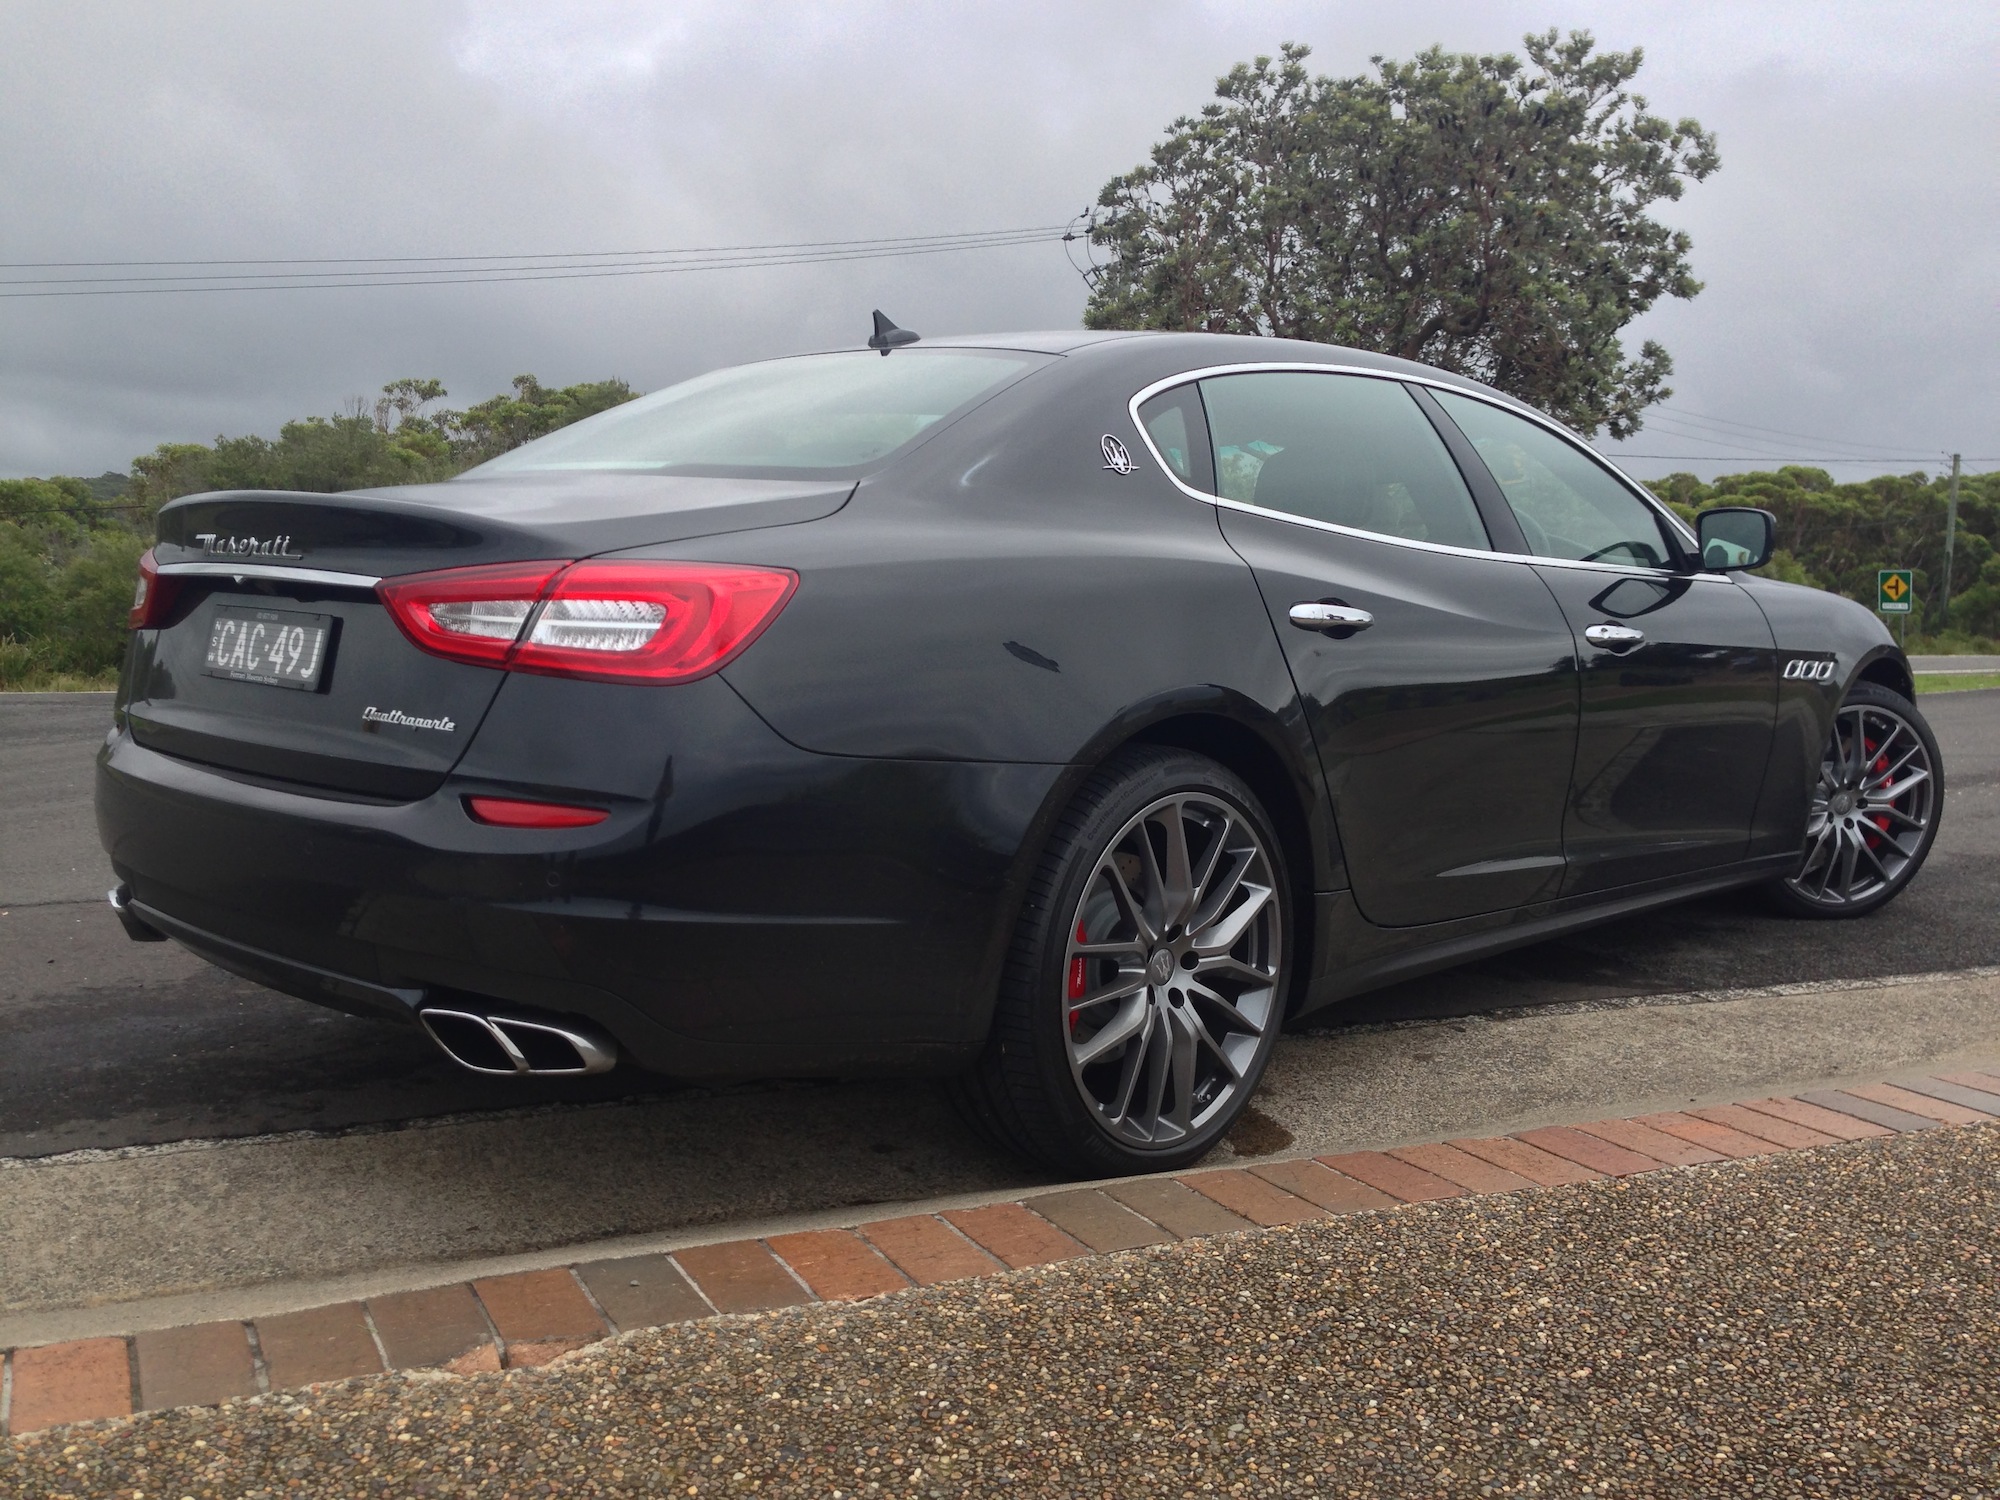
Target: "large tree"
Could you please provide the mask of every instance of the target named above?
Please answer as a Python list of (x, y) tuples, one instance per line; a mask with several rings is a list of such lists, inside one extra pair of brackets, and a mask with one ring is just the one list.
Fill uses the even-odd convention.
[(1199, 116), (1177, 119), (1145, 164), (1104, 187), (1090, 237), (1111, 258), (1095, 275), (1084, 319), (1088, 327), (1191, 329), (1325, 340), (1404, 356), (1480, 378), (1556, 414), (1583, 432), (1629, 436), (1647, 405), (1667, 397), (1671, 358), (1652, 340), (1628, 357), (1618, 332), (1662, 296), (1693, 297), (1689, 238), (1647, 214), (1719, 166), (1714, 140), (1691, 118), (1670, 124), (1625, 88), (1641, 67), (1642, 51), (1598, 52), (1588, 32), (1526, 36), (1528, 59), (1424, 51), (1408, 64), (1373, 58), (1377, 77), (1313, 77), (1301, 44), (1232, 68)]

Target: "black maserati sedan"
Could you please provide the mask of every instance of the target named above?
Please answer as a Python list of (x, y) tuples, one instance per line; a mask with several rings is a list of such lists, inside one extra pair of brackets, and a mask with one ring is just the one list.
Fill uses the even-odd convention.
[(1361, 991), (1662, 904), (1740, 886), (1803, 918), (1868, 914), (1912, 880), (1938, 831), (1943, 767), (1904, 658), (1873, 614), (1839, 597), (1754, 576), (1774, 545), (1767, 512), (1711, 509), (1693, 529), (1553, 421), (1467, 378), (1346, 348), (1233, 336), (1080, 332), (918, 342), (894, 329), (872, 347), (721, 368), (558, 431), (446, 483), (335, 494), (211, 492), (167, 505), (142, 571), (114, 724), (97, 762), (96, 807), (124, 925), (304, 1000), (420, 1025), (462, 1065), (503, 1075), (600, 1071), (623, 1062), (680, 1077), (934, 1074), (989, 1135), (1060, 1170), (1099, 1175), (1183, 1166), (1211, 1148), (1247, 1104), (1284, 1023)]

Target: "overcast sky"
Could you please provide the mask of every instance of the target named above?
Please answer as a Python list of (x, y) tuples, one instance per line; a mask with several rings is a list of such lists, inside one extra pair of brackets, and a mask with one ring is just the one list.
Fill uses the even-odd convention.
[[(1874, 449), (1887, 461), (1835, 466), (1841, 477), (1936, 466), (1950, 450), (2000, 469), (2000, 7), (1968, 0), (1899, 4), (1404, 0), (1397, 4), (1087, 0), (823, 5), (729, 0), (493, 0), (489, 3), (0, 0), (0, 262), (528, 253), (825, 240), (1061, 223), (1144, 155), (1175, 115), (1199, 108), (1230, 64), (1299, 39), (1326, 73), (1362, 72), (1372, 53), (1517, 50), (1527, 29), (1586, 27), (1607, 47), (1647, 49), (1639, 86), (1660, 114), (1695, 117), (1719, 136), (1723, 170), (1668, 211), (1692, 236), (1701, 296), (1657, 309), (1627, 332), (1662, 339), (1676, 359), (1675, 398), (1626, 449), (1634, 473), (1717, 472)], [(485, 398), (526, 370), (553, 384), (618, 375), (642, 390), (740, 359), (860, 342), (872, 306), (925, 333), (1076, 325), (1085, 290), (1056, 245), (913, 259), (520, 285), (0, 300), (0, 476), (120, 470), (159, 442), (266, 432), (409, 375), (441, 377), (458, 405)], [(1746, 425), (1722, 462), (1679, 458), (1718, 450), (1712, 418)]]

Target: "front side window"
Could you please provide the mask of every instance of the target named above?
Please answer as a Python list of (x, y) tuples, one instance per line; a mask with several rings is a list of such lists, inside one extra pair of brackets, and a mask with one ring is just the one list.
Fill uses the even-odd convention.
[(1046, 361), (1047, 356), (1012, 351), (904, 349), (886, 358), (868, 350), (782, 359), (719, 370), (661, 390), (555, 432), (482, 465), (473, 474), (580, 471), (796, 477), (835, 475), (881, 461), (943, 421)]
[(1200, 381), (1214, 452), (1218, 495), (1263, 508), (1388, 536), (1481, 550), (1491, 546), (1467, 487), (1444, 444), (1409, 392), (1395, 380), (1305, 372), (1250, 372)]
[(1546, 428), (1488, 403), (1435, 388), (1431, 392), (1471, 442), (1498, 483), (1525, 534), (1531, 553), (1546, 557), (1664, 568), (1674, 554), (1656, 513), (1588, 455)]

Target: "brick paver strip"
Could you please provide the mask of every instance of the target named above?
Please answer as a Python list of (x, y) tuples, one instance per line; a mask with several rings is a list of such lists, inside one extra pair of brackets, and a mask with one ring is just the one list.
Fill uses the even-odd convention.
[(359, 1302), (350, 1302), (255, 1320), (255, 1326), (272, 1390), (276, 1391), (383, 1371), (383, 1363)]
[(474, 1280), (473, 1287), (499, 1334), (507, 1343), (602, 1337), (608, 1330), (571, 1272), (564, 1267)]
[(1673, 1165), (1691, 1165), (1717, 1162), (1726, 1159), (1723, 1154), (1679, 1137), (1670, 1135), (1630, 1119), (1611, 1119), (1590, 1122), (1576, 1126), (1577, 1130), (1590, 1134)]
[(710, 1308), (674, 1260), (664, 1253), (590, 1262), (575, 1267), (578, 1276), (598, 1304), (620, 1330), (662, 1326), (710, 1315)]
[(1873, 1102), (1956, 1125), (1985, 1124), (1994, 1118), (1993, 1114), (1934, 1096), (1927, 1096), (1893, 1084), (1854, 1085), (1843, 1091)]
[(824, 1230), (773, 1236), (766, 1241), (770, 1249), (793, 1269), (820, 1299), (830, 1301), (857, 1300), (908, 1287), (911, 1282), (867, 1243), (849, 1230)]
[(1834, 1137), (1815, 1130), (1735, 1105), (1692, 1108), (1683, 1112), (1687, 1115), (1787, 1149), (1804, 1149), (1833, 1143)]
[(1535, 1187), (1536, 1183), (1520, 1175), (1442, 1143), (1393, 1148), (1388, 1154), (1419, 1169), (1458, 1185), (1474, 1193), (1512, 1192)]
[(258, 1392), (249, 1338), (243, 1323), (232, 1320), (142, 1332), (133, 1337), (133, 1353), (138, 1367), (139, 1407), (150, 1410), (213, 1404)]
[(1622, 1177), (1661, 1169), (1664, 1162), (1660, 1159), (1567, 1127), (1546, 1127), (1515, 1133), (1517, 1139), (1612, 1177)]
[(1777, 1097), (1740, 1102), (1742, 1108), (1817, 1130), (1843, 1141), (1850, 1141), (1894, 1134), (1892, 1130), (1843, 1112), (1825, 1109), (1793, 1098)]
[(1249, 1169), (1256, 1175), (1295, 1195), (1337, 1214), (1351, 1213), (1396, 1206), (1397, 1199), (1309, 1159), (1261, 1164)]
[(1683, 1112), (1671, 1111), (1640, 1117), (1641, 1122), (1649, 1127), (1708, 1148), (1729, 1159), (1745, 1159), (1768, 1155), (1781, 1148), (1778, 1143), (1763, 1135), (1755, 1135)]
[(1903, 1080), (1899, 1086), (1904, 1089), (1930, 1098), (1950, 1101), (2000, 1118), (2000, 1084), (1996, 1084), (1991, 1091), (1954, 1083), (1946, 1079)]
[[(484, 1348), (492, 1348), (492, 1332), (469, 1285), (463, 1283), (371, 1298), (366, 1304), (391, 1368), (420, 1369), (444, 1366)], [(491, 1367), (499, 1368), (496, 1357)]]
[(1207, 1197), (1169, 1179), (1147, 1178), (1107, 1185), (1102, 1191), (1181, 1239), (1239, 1231), (1253, 1227), (1251, 1223)]
[(910, 1215), (861, 1225), (859, 1230), (888, 1260), (920, 1286), (987, 1274), (1000, 1268), (997, 1261), (933, 1215)]
[(1046, 1219), (1019, 1204), (1003, 1203), (975, 1209), (948, 1211), (941, 1216), (1011, 1268), (1017, 1269), (1062, 1261), (1090, 1253), (1086, 1247)]
[(1834, 1111), (1850, 1114), (1900, 1133), (1938, 1128), (1938, 1120), (1882, 1104), (1840, 1090), (1824, 1090), (1800, 1095), (1801, 1100)]
[(1422, 1202), (1465, 1195), (1466, 1190), (1459, 1185), (1385, 1153), (1377, 1152), (1354, 1152), (1315, 1158), (1321, 1165), (1368, 1185), (1403, 1202)]
[(1331, 1216), (1327, 1210), (1277, 1187), (1267, 1180), (1241, 1169), (1225, 1169), (1188, 1174), (1177, 1180), (1250, 1222), (1265, 1227), (1322, 1219)]
[(1970, 1071), (1937, 1075), (1942, 1082), (1993, 1094), (2000, 1095), (2000, 1074), (1978, 1071)]
[(741, 1240), (677, 1251), (675, 1258), (717, 1311), (727, 1313), (755, 1312), (807, 1302), (811, 1297), (762, 1244), (753, 1240)]
[(1103, 1253), (1171, 1242), (1174, 1236), (1094, 1189), (1079, 1189), (1049, 1194), (1025, 1200), (1025, 1207), (1043, 1216), (1097, 1253)]
[(126, 1339), (120, 1338), (94, 1338), (13, 1351), (8, 1430), (15, 1436), (62, 1424), (130, 1415), (132, 1378)]
[(1454, 1139), (1450, 1144), (1461, 1150), (1546, 1186), (1554, 1186), (1601, 1179), (1602, 1173), (1513, 1138)]

